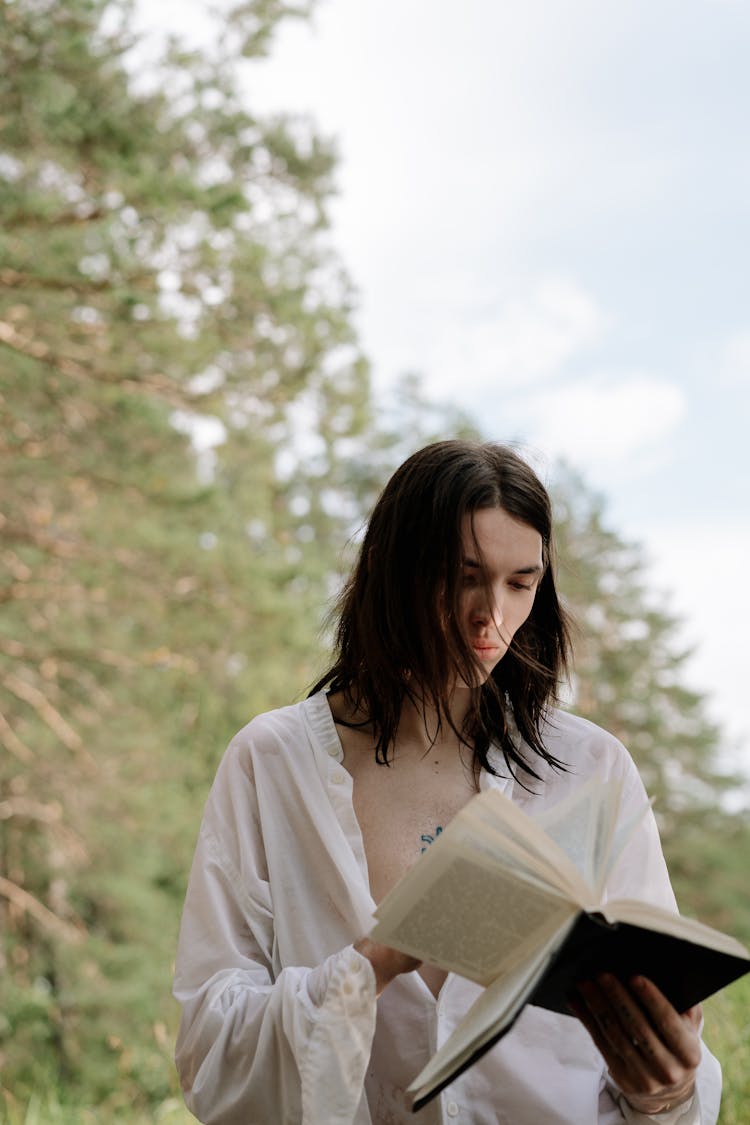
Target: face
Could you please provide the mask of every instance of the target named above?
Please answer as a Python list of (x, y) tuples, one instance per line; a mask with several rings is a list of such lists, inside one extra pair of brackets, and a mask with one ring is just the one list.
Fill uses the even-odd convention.
[[(462, 570), (460, 604), (460, 621), (463, 632), (484, 670), (483, 683), (505, 654), (514, 635), (530, 615), (538, 585), (543, 573), (542, 537), (533, 527), (516, 519), (500, 508), (479, 509), (464, 518), (462, 529)], [(490, 586), (489, 596), (482, 579), (480, 561), (484, 563)]]

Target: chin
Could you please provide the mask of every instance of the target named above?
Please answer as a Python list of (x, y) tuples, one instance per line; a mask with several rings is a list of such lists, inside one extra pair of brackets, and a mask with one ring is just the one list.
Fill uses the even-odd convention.
[(457, 690), (463, 689), (468, 690), (482, 687), (490, 678), (494, 669), (498, 665), (494, 664), (489, 668), (478, 670), (472, 682), (468, 683), (462, 678), (458, 679), (455, 686)]
[(486, 662), (482, 662), (475, 672), (474, 679), (469, 683), (461, 677), (457, 677), (452, 690), (466, 690), (480, 688), (489, 680), (492, 674), (501, 662), (507, 651), (507, 647), (495, 659)]

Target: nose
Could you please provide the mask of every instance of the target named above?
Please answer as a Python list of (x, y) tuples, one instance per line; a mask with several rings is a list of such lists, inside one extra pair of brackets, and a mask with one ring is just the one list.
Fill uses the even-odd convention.
[(472, 613), (472, 624), (482, 627), (494, 626), (497, 631), (501, 631), (504, 621), (503, 607), (501, 599), (495, 595), (490, 602), (485, 596), (477, 603)]

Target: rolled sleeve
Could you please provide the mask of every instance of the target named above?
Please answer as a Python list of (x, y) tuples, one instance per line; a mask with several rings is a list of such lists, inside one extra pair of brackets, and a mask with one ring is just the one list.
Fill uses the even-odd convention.
[[(376, 1023), (375, 977), (370, 964), (349, 944), (327, 955), (323, 953), (319, 964), (278, 964), (276, 920), (254, 787), (250, 782), (247, 762), (234, 753), (220, 770), (206, 809), (192, 867), (184, 908), (176, 960), (174, 995), (182, 1007), (175, 1058), (187, 1106), (204, 1125), (240, 1125), (273, 1121), (275, 1125), (347, 1125), (369, 1121), (364, 1094), (364, 1082)], [(297, 920), (301, 933), (316, 922), (300, 909)]]

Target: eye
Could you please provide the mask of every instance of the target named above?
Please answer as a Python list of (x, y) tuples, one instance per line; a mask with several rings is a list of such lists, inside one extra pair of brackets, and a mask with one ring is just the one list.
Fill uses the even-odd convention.
[(510, 584), (511, 588), (515, 590), (519, 590), (532, 591), (534, 588), (534, 583), (524, 583), (516, 581), (512, 581), (508, 584)]

